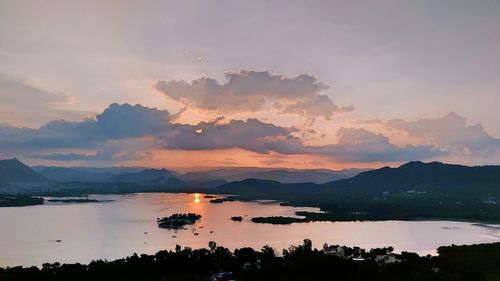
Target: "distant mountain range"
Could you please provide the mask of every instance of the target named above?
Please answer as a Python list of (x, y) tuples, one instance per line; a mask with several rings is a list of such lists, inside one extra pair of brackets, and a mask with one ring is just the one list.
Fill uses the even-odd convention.
[(159, 184), (170, 178), (174, 177), (183, 182), (199, 186), (205, 183), (208, 183), (213, 186), (227, 182), (245, 180), (243, 179), (253, 178), (278, 181), (284, 183), (300, 183), (304, 182), (323, 183), (341, 179), (349, 178), (367, 170), (355, 169), (349, 169), (337, 171), (325, 169), (308, 170), (243, 167), (215, 169), (196, 172), (180, 173), (164, 169), (153, 169), (137, 167), (120, 167), (100, 168), (78, 167), (56, 167), (36, 166), (32, 169), (47, 178), (54, 181), (61, 182), (124, 182), (146, 184)]
[[(181, 174), (164, 169), (122, 168), (78, 168), (38, 167), (30, 168), (17, 159), (0, 160), (0, 185), (12, 187), (12, 184), (36, 184), (57, 185), (62, 189), (66, 182), (76, 183), (82, 188), (88, 185), (99, 187), (99, 192), (110, 186), (116, 188), (116, 184), (127, 184), (127, 190), (133, 190), (132, 186), (144, 186), (140, 190), (148, 190), (147, 186), (155, 186), (154, 190), (167, 191), (174, 187), (176, 191), (187, 190), (194, 190), (236, 194), (254, 198), (289, 199), (299, 196), (312, 198), (316, 197), (320, 200), (334, 196), (338, 197), (353, 196), (368, 198), (391, 194), (408, 193), (421, 193), (444, 194), (450, 192), (463, 195), (500, 198), (500, 166), (478, 166), (474, 167), (446, 164), (438, 162), (425, 163), (416, 161), (407, 163), (397, 168), (388, 167), (359, 173), (359, 170), (344, 170), (340, 171), (320, 170), (267, 169), (259, 168), (227, 168)], [(325, 183), (317, 184), (331, 178), (336, 179)]]
[(10, 160), (2, 160), (3, 167), (0, 176), (0, 182), (5, 186), (12, 187), (12, 183), (18, 183), (17, 190), (22, 188), (19, 183), (35, 183), (56, 186), (63, 188), (65, 183), (71, 183), (80, 187), (84, 187), (86, 182), (88, 186), (98, 186), (103, 188), (114, 183), (119, 184), (133, 184), (137, 185), (162, 187), (165, 192), (171, 188), (191, 190), (196, 189), (207, 189), (214, 188), (228, 182), (253, 178), (279, 181), (285, 183), (297, 183), (308, 182), (321, 183), (350, 177), (364, 170), (352, 169), (337, 171), (324, 169), (310, 170), (244, 167), (215, 169), (198, 172), (179, 173), (165, 169), (153, 169), (137, 167), (111, 167), (105, 168), (83, 167), (69, 167), (35, 166), (31, 168), (25, 165), (15, 158)]
[[(199, 192), (240, 195), (240, 199), (271, 199), (283, 201), (295, 206), (308, 206), (319, 207), (327, 213), (300, 212), (304, 221), (313, 220), (325, 221), (362, 220), (378, 220), (447, 219), (496, 222), (500, 222), (500, 166), (480, 166), (472, 167), (439, 163), (410, 162), (395, 168), (385, 167), (380, 169), (362, 172), (349, 178), (340, 179), (318, 184), (309, 180), (312, 175), (343, 177), (339, 173), (321, 170), (308, 171), (296, 170), (272, 170), (253, 168), (220, 169), (195, 173), (180, 174), (164, 169), (116, 168), (70, 168), (36, 167), (37, 172), (16, 159), (0, 160), (0, 194), (13, 194), (17, 193), (36, 194), (75, 195), (93, 193), (113, 194), (143, 192)], [(285, 183), (264, 178), (284, 178), (288, 181), (309, 179), (307, 183)], [(243, 180), (228, 182), (225, 178), (230, 180), (244, 178)], [(245, 178), (256, 175), (262, 178)]]
[(368, 171), (365, 169), (347, 169), (338, 171), (325, 169), (285, 169), (267, 168), (245, 167), (237, 167), (233, 168), (227, 168), (215, 169), (198, 172), (192, 172), (181, 175), (180, 179), (189, 181), (192, 180), (206, 180), (223, 179), (229, 182), (242, 180), (251, 178), (277, 181), (283, 183), (300, 183), (309, 182), (318, 183), (318, 184), (352, 177), (364, 171)]
[(51, 180), (59, 182), (73, 182), (77, 181), (84, 182), (104, 182), (114, 177), (124, 173), (135, 173), (144, 170), (144, 168), (138, 167), (113, 167), (105, 168), (83, 167), (65, 167), (43, 166), (35, 166), (31, 168), (36, 172)]
[[(342, 177), (357, 171), (340, 172), (324, 170), (270, 170), (255, 168), (219, 169), (194, 173), (180, 174), (164, 169), (116, 168), (71, 168), (35, 167), (36, 171), (25, 165), (16, 159), (0, 160), (0, 194), (13, 194), (17, 193), (36, 194), (75, 195), (93, 193), (176, 192), (199, 192), (240, 195), (240, 199), (273, 199), (287, 202), (292, 205), (320, 207), (325, 213), (300, 212), (304, 221), (315, 220), (326, 221), (353, 220), (379, 220), (394, 219), (407, 220), (424, 218), (431, 219), (450, 219), (495, 222), (500, 222), (500, 166), (480, 166), (472, 167), (434, 162), (429, 163), (417, 162), (410, 162), (395, 168), (386, 167), (370, 171), (366, 171), (350, 177), (319, 184), (309, 178), (315, 175), (323, 176), (322, 180), (331, 177)], [(305, 183), (285, 183), (265, 178), (278, 179), (289, 182), (308, 179)], [(229, 182), (225, 179), (231, 180), (244, 178), (242, 180)], [(257, 175), (262, 178), (245, 178)]]
[(426, 163), (416, 161), (405, 164), (397, 168), (384, 167), (379, 169), (363, 172), (351, 178), (338, 180), (322, 184), (307, 183), (289, 184), (259, 179), (249, 179), (227, 183), (216, 188), (216, 192), (238, 194), (251, 197), (262, 197), (280, 199), (286, 199), (299, 194), (303, 196), (308, 195), (343, 196), (361, 196), (365, 197), (385, 195), (399, 193), (448, 193), (478, 195), (482, 197), (489, 196), (500, 196), (500, 166), (479, 166), (471, 167), (467, 166), (446, 164), (439, 162)]

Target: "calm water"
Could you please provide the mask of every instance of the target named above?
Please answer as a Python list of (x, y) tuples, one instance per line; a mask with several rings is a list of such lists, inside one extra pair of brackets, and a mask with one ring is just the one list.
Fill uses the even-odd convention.
[[(162, 249), (172, 249), (178, 244), (195, 248), (204, 247), (212, 240), (219, 244), (232, 249), (245, 246), (253, 247), (258, 249), (267, 244), (280, 250), (289, 246), (300, 244), (304, 238), (312, 239), (314, 247), (321, 247), (324, 242), (367, 248), (392, 246), (398, 251), (412, 251), (421, 254), (433, 254), (438, 246), (454, 244), (469, 244), (500, 241), (500, 230), (495, 226), (485, 227), (463, 222), (435, 221), (404, 222), (400, 221), (370, 222), (318, 222), (301, 224), (281, 225), (256, 224), (249, 221), (250, 217), (277, 215), (289, 216), (300, 210), (319, 211), (314, 208), (302, 208), (286, 207), (270, 202), (226, 202), (222, 204), (212, 204), (200, 194), (150, 194), (112, 195), (96, 195), (91, 197), (102, 200), (115, 200), (111, 202), (76, 204), (56, 204), (16, 208), (0, 208), (0, 266), (17, 265), (40, 265), (45, 262), (77, 262), (86, 263), (94, 259), (111, 259), (122, 258), (135, 252), (152, 254)], [(172, 230), (161, 229), (157, 227), (156, 218), (186, 212), (201, 213), (202, 219), (187, 230), (181, 230), (176, 233)], [(245, 216), (243, 222), (230, 221), (230, 216)], [(193, 234), (192, 228), (196, 228), (197, 236)]]

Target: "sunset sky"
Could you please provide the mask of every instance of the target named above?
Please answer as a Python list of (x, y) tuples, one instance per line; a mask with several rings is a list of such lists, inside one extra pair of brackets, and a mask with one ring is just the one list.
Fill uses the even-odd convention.
[(470, 164), (500, 164), (500, 1), (215, 1), (0, 1), (0, 158), (18, 158), (32, 165), (81, 166), (141, 166), (183, 168), (242, 166), (317, 168), (381, 167), (416, 160)]

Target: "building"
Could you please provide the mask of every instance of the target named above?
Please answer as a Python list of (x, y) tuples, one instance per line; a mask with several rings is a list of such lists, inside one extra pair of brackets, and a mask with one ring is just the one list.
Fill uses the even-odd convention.
[(345, 257), (344, 249), (341, 247), (337, 245), (335, 246), (329, 246), (326, 242), (323, 246), (323, 251), (325, 255), (332, 255), (340, 257)]
[(383, 255), (376, 255), (375, 257), (375, 261), (379, 263), (392, 263), (397, 262), (399, 261), (396, 256), (395, 254), (391, 253)]

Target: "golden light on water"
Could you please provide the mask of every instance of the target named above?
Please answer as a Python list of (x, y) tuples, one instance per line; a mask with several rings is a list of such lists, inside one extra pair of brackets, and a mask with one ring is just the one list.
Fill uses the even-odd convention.
[(194, 193), (194, 203), (199, 203), (200, 201), (200, 197), (199, 199), (200, 195), (199, 193)]

